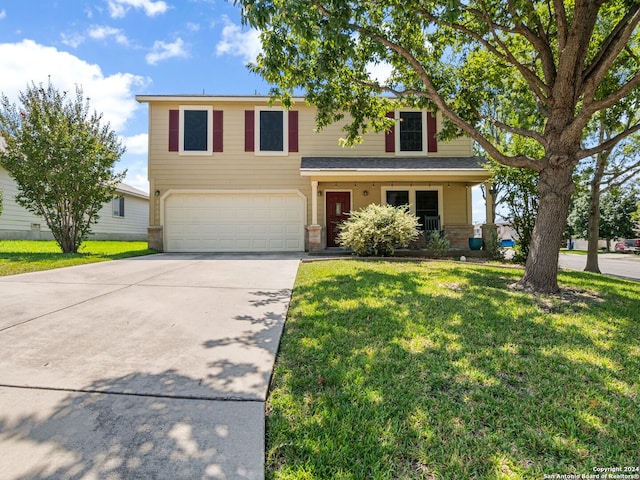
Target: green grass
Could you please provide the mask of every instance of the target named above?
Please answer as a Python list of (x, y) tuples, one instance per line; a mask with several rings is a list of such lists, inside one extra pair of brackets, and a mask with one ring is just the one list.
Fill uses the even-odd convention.
[(0, 276), (52, 269), (70, 266), (150, 254), (156, 252), (147, 248), (147, 242), (94, 241), (85, 241), (77, 254), (63, 254), (57, 244), (53, 241), (0, 240)]
[(640, 284), (579, 272), (561, 272), (559, 280), (565, 292), (562, 296), (535, 296), (508, 288), (522, 275), (522, 270), (445, 262), (370, 262), (340, 260), (301, 264), (267, 402), (267, 479), (542, 479), (544, 474), (593, 474), (593, 467), (640, 466), (640, 324), (637, 309), (640, 302)]

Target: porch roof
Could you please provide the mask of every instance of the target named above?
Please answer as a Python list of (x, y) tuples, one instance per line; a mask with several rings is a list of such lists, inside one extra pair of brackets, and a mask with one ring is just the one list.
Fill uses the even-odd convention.
[(468, 176), (475, 180), (488, 178), (490, 174), (482, 165), (486, 160), (481, 157), (301, 157), (301, 176), (356, 176), (361, 175), (374, 176), (381, 175), (388, 176), (392, 175), (411, 176), (439, 176), (457, 177), (463, 180)]

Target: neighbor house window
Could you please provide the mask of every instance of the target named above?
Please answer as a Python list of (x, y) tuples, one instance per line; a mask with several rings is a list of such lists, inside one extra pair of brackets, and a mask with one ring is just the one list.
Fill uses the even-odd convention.
[(180, 109), (180, 129), (179, 140), (180, 138), (179, 152), (183, 154), (192, 155), (203, 155), (212, 153), (213, 129), (212, 131), (213, 117), (213, 111), (212, 107), (200, 107), (182, 106)]
[(266, 154), (288, 154), (288, 116), (284, 110), (278, 109), (257, 109), (255, 117), (255, 138), (256, 152)]
[(117, 197), (113, 199), (113, 216), (116, 217), (124, 217), (125, 215), (125, 201), (124, 197), (120, 196), (122, 197)]

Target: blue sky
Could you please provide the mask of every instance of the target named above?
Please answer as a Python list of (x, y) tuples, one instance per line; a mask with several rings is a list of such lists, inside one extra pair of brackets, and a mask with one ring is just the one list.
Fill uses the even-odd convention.
[[(135, 102), (135, 95), (142, 94), (267, 94), (269, 86), (245, 67), (260, 52), (258, 33), (241, 25), (240, 8), (233, 5), (232, 1), (210, 0), (0, 0), (0, 91), (17, 103), (17, 94), (31, 82), (46, 83), (49, 77), (57, 89), (68, 90), (80, 85), (96, 110), (102, 112), (128, 148), (117, 168), (129, 170), (125, 182), (147, 192), (147, 106)], [(474, 191), (474, 219), (484, 219), (484, 206)]]

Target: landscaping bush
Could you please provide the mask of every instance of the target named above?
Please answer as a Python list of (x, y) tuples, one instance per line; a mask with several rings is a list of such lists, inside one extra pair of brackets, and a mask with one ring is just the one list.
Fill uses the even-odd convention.
[(484, 248), (488, 253), (490, 259), (495, 260), (504, 260), (504, 250), (502, 247), (496, 230), (493, 229), (489, 232), (488, 237), (484, 243)]
[(433, 231), (427, 239), (427, 248), (433, 255), (438, 256), (443, 256), (449, 251), (450, 247), (450, 243), (446, 236), (445, 232)]
[(356, 255), (363, 256), (392, 256), (397, 247), (405, 247), (419, 235), (418, 224), (418, 218), (410, 212), (408, 205), (396, 207), (389, 205), (382, 205), (372, 204), (362, 209), (353, 211), (349, 214), (350, 218), (341, 224), (338, 242), (343, 248), (351, 248)]

